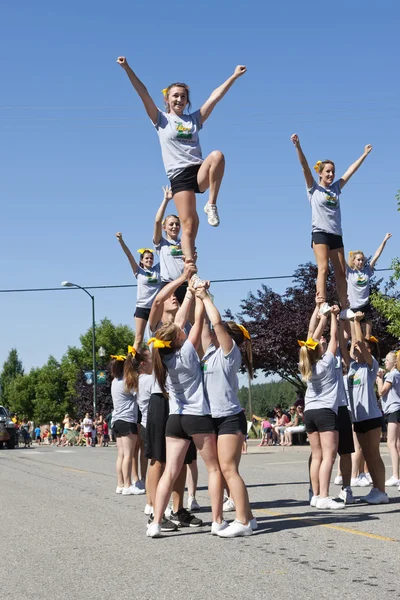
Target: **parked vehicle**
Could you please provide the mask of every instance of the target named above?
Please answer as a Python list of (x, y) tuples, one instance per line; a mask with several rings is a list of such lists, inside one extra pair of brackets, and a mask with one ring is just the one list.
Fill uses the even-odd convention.
[(17, 438), (17, 434), (14, 422), (12, 421), (10, 416), (6, 408), (0, 405), (0, 447), (1, 449), (5, 443), (8, 449), (14, 449), (16, 445)]

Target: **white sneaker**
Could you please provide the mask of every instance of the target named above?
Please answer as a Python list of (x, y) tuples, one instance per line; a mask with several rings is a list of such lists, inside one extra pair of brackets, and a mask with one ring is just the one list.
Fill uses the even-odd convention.
[(123, 488), (122, 495), (141, 495), (145, 494), (145, 490), (139, 488), (136, 484), (132, 484), (129, 488)]
[(316, 509), (329, 510), (345, 509), (345, 504), (342, 502), (338, 502), (333, 499), (334, 498), (328, 497), (324, 498), (318, 497), (316, 503)]
[(196, 499), (194, 496), (189, 496), (188, 499), (187, 506), (187, 510), (190, 512), (197, 512), (201, 510), (201, 508)]
[(321, 305), (319, 310), (319, 314), (323, 316), (327, 316), (331, 312), (331, 308), (327, 302), (326, 302)]
[(385, 482), (385, 486), (388, 487), (394, 487), (400, 485), (400, 480), (396, 478), (393, 476), (392, 476)]
[(250, 522), (246, 525), (236, 520), (231, 523), (225, 528), (217, 532), (217, 536), (227, 538), (248, 536), (253, 535), (253, 531)]
[(352, 492), (351, 487), (345, 487), (344, 489), (343, 487), (339, 494), (339, 499), (343, 500), (346, 505), (349, 504), (355, 504), (355, 499)]
[(372, 488), (372, 490), (361, 500), (363, 500), (369, 504), (375, 504), (373, 505), (381, 504), (385, 504), (389, 503), (389, 499), (388, 495), (384, 492), (382, 492), (378, 489), (376, 488)]
[(117, 494), (121, 494), (123, 493), (123, 489), (125, 488), (117, 486), (116, 491)]
[(257, 521), (255, 517), (253, 517), (249, 522), (253, 531), (257, 530), (258, 529), (258, 525)]
[(154, 538), (157, 537), (161, 537), (161, 525), (157, 523), (151, 523), (151, 524), (147, 526), (146, 535), (146, 536)]
[(351, 487), (368, 487), (371, 485), (370, 484), (367, 478), (361, 475), (355, 478), (351, 478)]
[(370, 484), (372, 485), (373, 483), (372, 478), (369, 472), (365, 473), (362, 473), (361, 476), (365, 478), (366, 478), (369, 483)]
[(228, 498), (223, 504), (223, 512), (228, 512), (235, 511), (235, 506), (234, 501), (230, 498)]
[(218, 532), (221, 531), (229, 526), (229, 524), (227, 521), (223, 520), (221, 523), (213, 522), (212, 521), (211, 534), (214, 535), (218, 535)]
[(144, 510), (144, 514), (147, 514), (145, 515), (150, 516), (153, 512), (153, 506), (150, 505), (146, 503)]
[(349, 308), (341, 311), (339, 316), (341, 320), (349, 320), (355, 317), (355, 313)]
[(343, 484), (343, 480), (342, 476), (336, 476), (334, 480), (334, 484), (340, 486), (344, 485)]
[(313, 495), (310, 501), (310, 506), (313, 507), (317, 507), (317, 502), (319, 498), (319, 496), (317, 496)]
[(209, 204), (207, 201), (207, 203), (204, 207), (204, 212), (207, 214), (208, 218), (208, 222), (211, 226), (215, 227), (219, 226), (220, 222), (217, 206), (213, 204)]

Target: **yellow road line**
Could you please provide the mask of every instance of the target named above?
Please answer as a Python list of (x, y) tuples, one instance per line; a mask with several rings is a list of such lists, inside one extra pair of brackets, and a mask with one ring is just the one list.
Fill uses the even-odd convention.
[(88, 473), (88, 471), (78, 469), (62, 466), (63, 469), (75, 472), (84, 473)]
[(336, 525), (323, 523), (319, 523), (312, 519), (308, 519), (303, 517), (292, 516), (274, 511), (263, 509), (258, 509), (254, 512), (261, 512), (266, 514), (270, 516), (284, 517), (288, 520), (297, 520), (305, 522), (310, 524), (335, 530), (347, 533), (361, 536), (382, 541), (393, 542), (398, 542), (399, 540), (385, 536), (370, 533), (351, 528), (345, 527), (340, 525)]

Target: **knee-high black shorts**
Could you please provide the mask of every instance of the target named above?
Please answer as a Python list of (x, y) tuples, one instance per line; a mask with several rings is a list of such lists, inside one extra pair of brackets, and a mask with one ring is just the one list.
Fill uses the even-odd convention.
[(338, 429), (339, 433), (338, 452), (339, 455), (348, 454), (352, 454), (355, 450), (354, 445), (352, 425), (349, 412), (347, 406), (339, 406), (338, 409)]
[(183, 191), (189, 191), (193, 190), (195, 194), (204, 193), (200, 191), (198, 186), (197, 175), (200, 168), (201, 164), (193, 165), (186, 168), (177, 176), (170, 180), (172, 194), (173, 196), (177, 193)]
[[(162, 463), (166, 464), (166, 426), (169, 419), (169, 401), (160, 393), (153, 393), (150, 398), (148, 409), (146, 428), (145, 449), (145, 456), (149, 459), (155, 460)], [(192, 441), (188, 449), (185, 459), (185, 464), (189, 464), (198, 457), (195, 445)]]
[(236, 434), (240, 433), (246, 436), (247, 434), (247, 423), (246, 416), (242, 410), (240, 413), (223, 417), (213, 418), (215, 432), (217, 436), (229, 434)]

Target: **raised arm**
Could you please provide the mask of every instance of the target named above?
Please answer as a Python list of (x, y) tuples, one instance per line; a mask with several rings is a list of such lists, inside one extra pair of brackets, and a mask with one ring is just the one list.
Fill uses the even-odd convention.
[(338, 341), (338, 326), (337, 317), (340, 311), (339, 307), (335, 304), (331, 309), (331, 320), (330, 335), (330, 339), (328, 347), (328, 351), (335, 355), (336, 353)]
[(300, 144), (299, 138), (297, 134), (292, 134), (291, 139), (296, 149), (298, 158), (302, 168), (307, 187), (310, 189), (314, 183), (314, 179), (307, 161)]
[(380, 257), (385, 247), (388, 240), (392, 237), (392, 233), (387, 233), (385, 237), (380, 245), (376, 251), (370, 263), (371, 268), (373, 269), (376, 263)]
[(188, 338), (192, 343), (196, 350), (197, 350), (200, 345), (202, 328), (203, 324), (204, 314), (205, 311), (203, 302), (196, 296), (195, 314), (194, 323), (189, 333)]
[(200, 109), (201, 123), (204, 123), (210, 115), (218, 102), (224, 97), (227, 92), (232, 86), (235, 81), (247, 71), (246, 67), (241, 65), (236, 67), (233, 75), (226, 80), (223, 84), (214, 90), (206, 102), (202, 106)]
[(190, 263), (185, 266), (184, 271), (180, 277), (164, 286), (158, 293), (153, 302), (148, 320), (150, 328), (153, 332), (161, 319), (164, 309), (164, 302), (174, 293), (177, 288), (190, 278), (196, 271), (196, 267)]
[(352, 176), (359, 168), (372, 149), (372, 145), (366, 145), (363, 153), (360, 158), (355, 161), (347, 170), (339, 182), (341, 190)]
[(379, 370), (377, 375), (376, 382), (379, 396), (381, 397), (387, 394), (390, 390), (392, 386), (392, 382), (388, 381), (384, 382), (383, 377), (383, 371)]
[(341, 355), (344, 362), (347, 368), (349, 368), (351, 360), (352, 360), (348, 349), (348, 343), (346, 338), (345, 337), (345, 332), (344, 321), (340, 320), (339, 325), (339, 346)]
[(136, 276), (139, 267), (137, 263), (123, 239), (122, 234), (121, 232), (117, 232), (116, 236), (120, 244), (122, 249), (127, 257), (134, 273)]
[(196, 291), (196, 297), (200, 298), (204, 304), (205, 309), (210, 322), (213, 327), (220, 346), (225, 356), (230, 353), (234, 344), (233, 340), (226, 330), (219, 312), (213, 303), (213, 301), (204, 288), (199, 288)]
[(354, 326), (355, 344), (357, 348), (362, 355), (363, 358), (371, 369), (373, 362), (373, 358), (371, 354), (368, 350), (364, 342), (364, 336), (362, 330), (361, 324), (360, 322), (365, 314), (359, 311), (355, 313), (354, 322)]
[(156, 214), (155, 218), (153, 239), (153, 243), (156, 245), (160, 243), (162, 235), (162, 223), (167, 206), (172, 197), (171, 187), (167, 186), (162, 188), (164, 193), (164, 197), (162, 202)]
[(190, 311), (195, 293), (195, 289), (188, 287), (182, 303), (177, 312), (174, 321), (180, 328), (184, 328), (189, 318)]
[(127, 75), (131, 83), (142, 101), (146, 111), (152, 122), (155, 124), (157, 123), (158, 113), (158, 109), (153, 100), (149, 94), (146, 87), (139, 79), (133, 71), (129, 65), (125, 57), (120, 56), (122, 57), (118, 57), (117, 62), (123, 68)]

